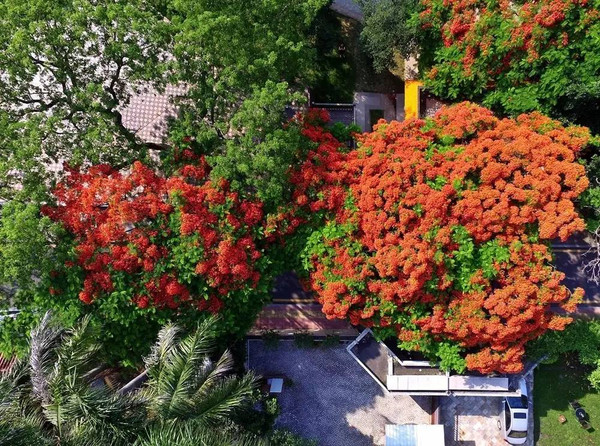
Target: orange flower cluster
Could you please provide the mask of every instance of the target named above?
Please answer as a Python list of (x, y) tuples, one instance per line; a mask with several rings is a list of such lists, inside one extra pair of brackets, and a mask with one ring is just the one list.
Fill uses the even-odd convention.
[(308, 125), (307, 132), (318, 144), (302, 167), (293, 174), (297, 189), (295, 197), (299, 206), (311, 211), (325, 209), (329, 211), (320, 246), (309, 253), (312, 264), (311, 283), (328, 318), (348, 318), (355, 324), (393, 328), (402, 342), (421, 349), (428, 339), (450, 339), (465, 349), (467, 368), (485, 373), (494, 371), (510, 373), (521, 370), (525, 343), (550, 329), (562, 329), (571, 318), (555, 315), (549, 308), (554, 304), (572, 311), (584, 291), (570, 292), (561, 282), (563, 275), (552, 268), (547, 242), (557, 237), (564, 239), (585, 227), (572, 202), (588, 185), (583, 166), (574, 161), (578, 151), (586, 144), (590, 134), (582, 128), (567, 128), (535, 112), (515, 119), (496, 119), (489, 110), (467, 102), (440, 110), (432, 120), (382, 123), (371, 133), (360, 136), (358, 150), (347, 151), (325, 130)]
[[(303, 128), (303, 135), (310, 140), (318, 144), (315, 150), (309, 152), (306, 159), (299, 168), (291, 172), (291, 181), (296, 187), (293, 197), (294, 202), (301, 206), (308, 205), (313, 212), (325, 209), (331, 210), (340, 206), (343, 202), (345, 193), (341, 185), (350, 174), (345, 163), (346, 159), (345, 152), (338, 150), (344, 147), (330, 132), (324, 131), (323, 124), (329, 121), (329, 116), (325, 110), (311, 109), (306, 116), (297, 116)], [(321, 187), (326, 185), (330, 187)]]

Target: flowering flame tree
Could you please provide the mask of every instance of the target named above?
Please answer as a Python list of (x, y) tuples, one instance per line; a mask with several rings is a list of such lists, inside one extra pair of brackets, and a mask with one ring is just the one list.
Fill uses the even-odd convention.
[[(259, 285), (264, 262), (257, 242), (262, 232), (263, 211), (261, 202), (241, 199), (237, 193), (230, 190), (227, 181), (208, 180), (209, 169), (204, 158), (196, 158), (188, 151), (183, 152), (188, 158), (172, 176), (165, 178), (139, 162), (135, 162), (128, 173), (117, 172), (106, 165), (94, 166), (84, 171), (70, 169), (62, 182), (54, 190), (56, 205), (43, 208), (43, 212), (55, 221), (61, 222), (75, 240), (71, 258), (66, 262), (50, 291), (56, 295), (73, 292), (74, 287), (66, 285), (65, 278), (81, 277), (78, 297), (82, 302), (93, 305), (116, 301), (128, 304), (132, 311), (155, 311), (165, 310), (173, 315), (194, 314), (200, 309), (214, 314), (230, 307), (249, 314), (258, 310), (268, 295)], [(231, 331), (248, 329), (232, 321), (226, 328)], [(249, 294), (262, 291), (263, 297), (250, 299)]]
[(318, 124), (327, 117), (313, 114), (305, 123), (304, 134), (318, 144), (292, 178), (296, 186), (294, 197), (299, 212), (321, 216), (323, 224), (308, 237), (303, 254), (311, 284), (328, 318), (348, 318), (352, 323), (375, 327), (380, 336), (397, 335), (401, 346), (441, 358), (443, 368), (512, 373), (521, 371), (525, 344), (548, 330), (562, 330), (572, 319), (552, 312), (555, 305), (571, 312), (584, 293), (580, 288), (572, 293), (561, 283), (564, 275), (551, 267), (550, 239), (564, 239), (585, 227), (572, 202), (589, 185), (582, 165), (576, 162), (576, 155), (589, 139), (587, 128), (566, 127), (535, 112), (512, 119), (498, 119), (488, 110), (467, 102), (442, 109), (433, 119), (380, 123), (373, 132), (358, 137), (358, 149), (349, 150)]
[(481, 101), (487, 106), (511, 115), (534, 110), (592, 127), (596, 133), (600, 127), (597, 115), (599, 61), (598, 52), (600, 48), (597, 37), (600, 27), (600, 3), (596, 0), (549, 0), (514, 2), (507, 0), (494, 1), (482, 0), (421, 0), (417, 21), (420, 25), (423, 59), (423, 68), (427, 68), (426, 83), (434, 93), (448, 99), (465, 99)]

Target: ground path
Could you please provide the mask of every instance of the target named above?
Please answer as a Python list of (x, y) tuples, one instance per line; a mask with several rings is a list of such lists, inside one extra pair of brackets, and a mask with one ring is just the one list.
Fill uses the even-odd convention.
[(321, 310), (321, 305), (315, 301), (312, 294), (304, 291), (295, 273), (288, 272), (278, 277), (272, 292), (274, 302), (264, 307), (248, 335), (252, 336), (259, 335), (266, 331), (275, 331), (281, 335), (290, 335), (300, 332), (308, 332), (315, 336), (322, 336), (335, 334), (344, 337), (354, 338), (358, 333), (347, 321), (336, 319), (328, 320)]

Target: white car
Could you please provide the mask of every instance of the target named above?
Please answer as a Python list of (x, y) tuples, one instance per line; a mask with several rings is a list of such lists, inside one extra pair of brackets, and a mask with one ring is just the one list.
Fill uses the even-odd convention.
[(527, 441), (528, 417), (528, 397), (525, 379), (522, 378), (519, 382), (521, 397), (508, 397), (503, 400), (503, 410), (501, 416), (502, 431), (504, 439), (510, 444), (517, 445), (523, 444)]

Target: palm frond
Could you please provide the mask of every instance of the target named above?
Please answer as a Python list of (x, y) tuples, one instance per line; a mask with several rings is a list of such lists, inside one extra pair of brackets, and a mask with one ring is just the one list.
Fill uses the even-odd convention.
[(50, 441), (45, 437), (44, 426), (44, 419), (39, 410), (39, 402), (31, 402), (31, 388), (28, 371), (27, 362), (17, 360), (8, 372), (0, 373), (0, 446), (42, 446), (49, 445)]
[(90, 318), (88, 314), (73, 328), (67, 331), (61, 343), (56, 348), (57, 360), (55, 370), (55, 374), (68, 373), (76, 368), (77, 375), (82, 377), (87, 376), (89, 371), (96, 370), (97, 360), (97, 355), (100, 349), (100, 346), (97, 341), (98, 337), (98, 329), (94, 327), (90, 324)]
[(82, 441), (87, 438), (107, 438), (111, 441), (103, 444), (128, 444), (136, 433), (145, 427), (145, 401), (136, 394), (130, 395), (116, 394), (104, 386), (92, 385), (81, 380), (75, 371), (54, 382), (62, 388), (52, 392), (56, 397), (50, 404), (44, 405), (44, 413), (47, 420), (55, 426), (61, 427), (60, 431), (61, 437), (78, 439)]
[(0, 446), (9, 445), (35, 445), (48, 444), (45, 438), (44, 426), (45, 420), (41, 412), (39, 401), (32, 399), (30, 378), (28, 365), (26, 361), (17, 360), (8, 372), (0, 373)]
[(197, 384), (195, 395), (204, 393), (209, 391), (210, 388), (218, 383), (222, 379), (231, 373), (234, 365), (234, 361), (230, 352), (226, 350), (219, 359), (216, 364), (212, 362), (206, 364), (206, 368), (198, 369), (196, 378)]
[(2, 420), (0, 423), (0, 446), (50, 446), (52, 443), (49, 438), (46, 438), (43, 434), (42, 430), (36, 424), (30, 424), (26, 421), (12, 423), (7, 420)]
[(31, 333), (29, 363), (31, 376), (32, 394), (37, 400), (48, 403), (50, 399), (48, 387), (49, 371), (56, 362), (56, 356), (55, 349), (59, 342), (64, 331), (52, 325), (52, 318), (49, 310), (44, 315), (39, 324)]
[(200, 383), (199, 379), (202, 375), (201, 370), (210, 370), (214, 368), (207, 355), (214, 350), (215, 330), (215, 318), (209, 318), (199, 325), (197, 329), (183, 340), (178, 340), (175, 335), (177, 329), (173, 326), (169, 326), (159, 334), (159, 339), (150, 358), (145, 363), (150, 366), (148, 370), (149, 379), (145, 392), (151, 401), (150, 408), (152, 413), (164, 420), (180, 417), (188, 417), (191, 413), (191, 397), (196, 393)]
[(27, 376), (27, 368), (23, 361), (17, 359), (13, 365), (8, 371), (0, 372), (0, 409), (15, 401), (16, 395), (22, 388)]
[(231, 433), (190, 422), (179, 422), (175, 423), (170, 423), (166, 425), (158, 424), (149, 429), (144, 436), (137, 441), (133, 446), (262, 446), (267, 444), (262, 440), (250, 434)]
[(193, 402), (193, 414), (194, 419), (203, 424), (210, 426), (217, 425), (228, 419), (233, 415), (249, 408), (252, 397), (257, 387), (257, 380), (254, 374), (248, 373), (241, 378), (235, 377), (227, 377), (222, 379), (210, 386), (201, 388), (201, 390), (194, 395)]
[(150, 376), (157, 378), (159, 377), (163, 366), (167, 361), (167, 359), (175, 346), (176, 346), (180, 329), (176, 326), (172, 324), (167, 324), (159, 331), (157, 341), (153, 346), (149, 355), (143, 360)]
[[(99, 349), (97, 331), (91, 326), (89, 317), (84, 317), (73, 329), (61, 332), (60, 341), (53, 347), (54, 351), (52, 355), (56, 360), (50, 368), (49, 364), (43, 368), (45, 383), (45, 398), (41, 401), (44, 415), (49, 422), (56, 428), (57, 434), (60, 438), (67, 434), (70, 426), (77, 422), (77, 411), (68, 410), (79, 406), (73, 403), (83, 398), (90, 390), (89, 372), (95, 368)], [(92, 424), (93, 420), (88, 421)]]

